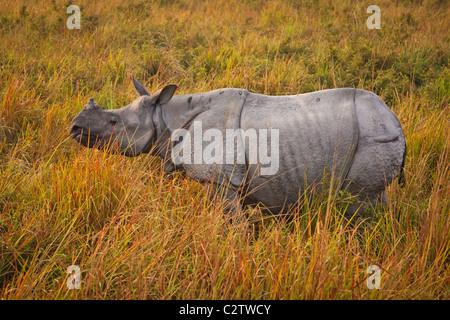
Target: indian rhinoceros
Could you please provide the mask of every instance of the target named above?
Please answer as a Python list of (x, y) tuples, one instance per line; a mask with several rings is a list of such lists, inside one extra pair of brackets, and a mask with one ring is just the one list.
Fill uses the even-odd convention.
[(116, 146), (116, 150), (127, 156), (136, 156), (143, 153), (149, 153), (161, 157), (166, 171), (181, 170), (194, 179), (213, 187), (213, 194), (220, 194), (229, 205), (227, 211), (241, 213), (244, 205), (261, 204), (273, 213), (284, 213), (304, 194), (305, 188), (318, 185), (326, 175), (338, 183), (338, 187), (358, 196), (361, 204), (373, 204), (386, 201), (385, 187), (402, 174), (406, 151), (406, 144), (401, 125), (397, 117), (376, 94), (361, 89), (347, 88), (331, 89), (297, 95), (271, 96), (253, 93), (243, 89), (225, 88), (197, 94), (174, 95), (177, 85), (168, 85), (152, 95), (137, 80), (131, 77), (139, 97), (127, 106), (113, 110), (104, 110), (91, 99), (81, 112), (73, 119), (69, 135), (85, 146), (101, 148)]

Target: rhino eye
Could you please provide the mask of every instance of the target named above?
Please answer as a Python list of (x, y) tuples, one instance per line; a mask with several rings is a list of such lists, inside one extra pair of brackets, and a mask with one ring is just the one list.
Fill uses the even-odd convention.
[(109, 120), (108, 122), (112, 125), (116, 125), (117, 121), (118, 120)]

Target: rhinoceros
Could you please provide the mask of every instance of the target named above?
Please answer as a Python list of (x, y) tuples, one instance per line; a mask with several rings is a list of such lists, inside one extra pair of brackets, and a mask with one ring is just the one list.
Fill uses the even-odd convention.
[(71, 123), (70, 136), (85, 146), (118, 151), (128, 157), (146, 153), (161, 157), (165, 171), (182, 170), (191, 178), (212, 187), (213, 196), (219, 194), (229, 206), (224, 211), (242, 213), (243, 206), (259, 204), (273, 214), (284, 213), (303, 196), (307, 187), (318, 186), (325, 177), (331, 177), (338, 187), (358, 196), (359, 204), (355, 206), (351, 214), (364, 212), (357, 208), (386, 202), (385, 188), (397, 177), (401, 178), (405, 160), (406, 142), (399, 119), (376, 94), (362, 89), (346, 88), (330, 89), (296, 95), (272, 96), (254, 93), (244, 89), (226, 88), (197, 94), (174, 95), (178, 86), (171, 84), (152, 94), (132, 76), (131, 79), (139, 97), (127, 106), (112, 110), (103, 110), (92, 98)]

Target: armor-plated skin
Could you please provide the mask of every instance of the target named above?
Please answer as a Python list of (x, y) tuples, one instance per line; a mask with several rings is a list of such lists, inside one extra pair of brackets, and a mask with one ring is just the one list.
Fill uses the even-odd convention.
[[(230, 203), (229, 211), (241, 211), (242, 205), (261, 203), (273, 213), (286, 212), (289, 205), (295, 203), (307, 187), (320, 184), (325, 174), (338, 182), (338, 186), (358, 195), (361, 202), (368, 200), (373, 204), (377, 199), (385, 200), (385, 189), (402, 171), (406, 150), (406, 144), (400, 122), (396, 116), (378, 96), (368, 91), (348, 88), (324, 90), (310, 93), (287, 96), (270, 96), (252, 93), (242, 89), (221, 89), (203, 93), (173, 96), (176, 86), (170, 85), (152, 95), (138, 82), (133, 77), (133, 82), (140, 97), (128, 106), (115, 110), (103, 110), (91, 100), (82, 112), (73, 119), (70, 135), (85, 146), (94, 147), (117, 144), (121, 152), (130, 157), (149, 152), (162, 158), (166, 171), (181, 170), (195, 180), (214, 186)], [(239, 156), (237, 148), (233, 148), (235, 162), (231, 163), (225, 159), (229, 154), (223, 151), (223, 161), (212, 163), (194, 161), (190, 162), (173, 163), (180, 150), (192, 152), (191, 159), (198, 159), (195, 150), (207, 147), (210, 141), (200, 140), (173, 139), (181, 128), (196, 138), (195, 123), (201, 123), (203, 132), (212, 129), (223, 134), (223, 150), (231, 151), (225, 147), (228, 130), (233, 129), (245, 147), (245, 161), (238, 162)], [(249, 146), (242, 133), (250, 130), (271, 132), (277, 130), (279, 137), (277, 144), (267, 146), (271, 154), (278, 150), (277, 169), (275, 174), (262, 175), (263, 164), (249, 161), (252, 157)]]
[[(283, 204), (295, 203), (305, 186), (320, 183), (325, 172), (331, 177), (331, 170), (335, 171), (334, 180), (343, 180), (347, 175), (358, 141), (358, 128), (354, 102), (355, 89), (333, 89), (304, 94), (289, 96), (268, 96), (257, 94), (252, 94), (248, 97), (243, 110), (241, 123), (244, 130), (251, 127), (258, 129), (269, 128), (276, 128), (280, 130), (279, 154), (283, 155), (280, 161), (279, 173), (276, 177), (268, 176), (262, 176), (258, 173), (256, 165), (249, 165), (249, 176), (251, 177), (249, 201), (257, 202), (264, 197), (264, 204), (270, 208), (276, 208)], [(276, 109), (282, 116), (266, 117)], [(284, 195), (286, 199), (280, 199), (280, 194)]]

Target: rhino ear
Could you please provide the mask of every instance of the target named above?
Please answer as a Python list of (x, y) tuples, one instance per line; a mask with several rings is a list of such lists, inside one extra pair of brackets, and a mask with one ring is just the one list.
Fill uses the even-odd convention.
[(145, 95), (150, 96), (150, 94), (141, 83), (139, 83), (131, 74), (130, 77), (134, 85), (134, 87), (139, 96), (143, 96)]
[(173, 84), (172, 84), (165, 86), (163, 89), (155, 93), (152, 97), (154, 96), (156, 100), (155, 101), (156, 104), (162, 104), (166, 103), (171, 100), (177, 88), (177, 85)]

